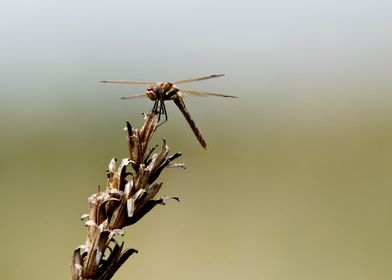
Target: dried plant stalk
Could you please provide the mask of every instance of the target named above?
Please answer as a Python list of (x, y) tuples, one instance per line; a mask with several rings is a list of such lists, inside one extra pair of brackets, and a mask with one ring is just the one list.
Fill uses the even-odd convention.
[[(132, 254), (138, 252), (134, 249), (124, 249), (124, 243), (119, 244), (114, 237), (124, 234), (123, 228), (137, 222), (154, 207), (159, 204), (165, 204), (166, 200), (173, 198), (178, 201), (178, 197), (166, 196), (155, 198), (163, 184), (155, 182), (165, 167), (178, 167), (185, 168), (185, 164), (174, 164), (172, 161), (182, 155), (178, 153), (169, 156), (169, 148), (164, 139), (162, 148), (160, 152), (154, 153), (156, 146), (147, 151), (149, 142), (157, 126), (158, 118), (158, 113), (154, 111), (144, 117), (144, 124), (141, 130), (133, 129), (128, 121), (126, 126), (129, 151), (129, 158), (123, 159), (117, 169), (115, 157), (110, 161), (107, 173), (107, 179), (106, 190), (91, 195), (89, 199), (90, 212), (81, 216), (87, 227), (87, 238), (85, 244), (80, 245), (74, 252), (71, 267), (72, 280), (84, 280), (88, 279), (107, 280), (111, 278), (120, 267)], [(132, 172), (127, 172), (127, 167), (132, 167)]]

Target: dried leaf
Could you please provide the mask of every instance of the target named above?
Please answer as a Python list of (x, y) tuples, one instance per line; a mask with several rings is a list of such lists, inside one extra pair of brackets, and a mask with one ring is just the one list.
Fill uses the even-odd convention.
[(86, 226), (89, 226), (98, 227), (98, 226), (95, 222), (91, 220), (87, 220), (85, 223)]
[(109, 172), (114, 173), (115, 171), (116, 163), (117, 159), (116, 158), (112, 158), (112, 159), (109, 163), (108, 170)]
[(84, 220), (89, 217), (89, 214), (84, 213), (86, 214), (81, 215), (81, 220)]
[[(89, 196), (89, 214), (82, 214), (82, 219), (87, 227), (87, 239), (85, 243), (77, 248), (74, 252), (71, 268), (72, 280), (109, 280), (119, 268), (136, 250), (132, 249), (123, 249), (123, 242), (120, 246), (114, 238), (118, 235), (124, 235), (124, 227), (135, 223), (158, 204), (165, 204), (168, 199), (178, 199), (177, 197), (165, 196), (155, 199), (163, 183), (153, 183), (165, 167), (176, 167), (185, 168), (185, 164), (176, 164), (171, 162), (181, 155), (180, 152), (168, 157), (169, 148), (164, 139), (162, 148), (160, 152), (153, 154), (157, 146), (148, 149), (149, 142), (157, 126), (158, 118), (157, 111), (144, 116), (145, 121), (141, 131), (133, 129), (129, 121), (126, 128), (129, 150), (129, 158), (123, 159), (116, 170), (116, 163), (117, 159), (113, 158), (109, 163), (106, 190)], [(127, 172), (127, 165), (132, 165), (134, 172)]]
[(179, 168), (186, 169), (186, 165), (183, 163), (177, 163), (179, 164), (173, 163), (171, 163), (166, 166), (169, 168)]
[(127, 211), (128, 217), (132, 217), (134, 212), (134, 207), (135, 207), (134, 203), (135, 201), (132, 197), (128, 199), (127, 202)]
[(131, 181), (127, 181), (129, 182), (125, 185), (124, 192), (127, 198), (128, 197), (129, 197), (133, 188), (133, 180), (129, 180)]

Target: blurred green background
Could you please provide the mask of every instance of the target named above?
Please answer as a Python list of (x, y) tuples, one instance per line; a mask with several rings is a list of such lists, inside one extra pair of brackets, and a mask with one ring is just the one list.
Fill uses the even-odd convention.
[(99, 185), (104, 186), (106, 165), (113, 156), (123, 159), (128, 153), (122, 128), (126, 119), (138, 128), (142, 123), (141, 112), (147, 112), (153, 104), (148, 100), (120, 101), (119, 96), (143, 92), (144, 86), (103, 85), (98, 81), (106, 79), (151, 80), (174, 80), (203, 75), (226, 73), (225, 78), (190, 84), (188, 88), (214, 91), (239, 96), (238, 100), (218, 98), (187, 97), (185, 101), (209, 144), (209, 152), (203, 151), (174, 104), (168, 104), (169, 121), (157, 131), (153, 142), (160, 144), (162, 136), (166, 138), (173, 152), (180, 151), (184, 154), (177, 162), (186, 162), (188, 170), (167, 169), (160, 179), (165, 183), (161, 194), (179, 195), (181, 200), (155, 209), (135, 226), (126, 229), (125, 243), (140, 251), (126, 262), (113, 279), (200, 279), (339, 280), (392, 279), (392, 241), (392, 96), (392, 4), (388, 1), (307, 1), (205, 1), (73, 1), (16, 1), (0, 3), (0, 165), (2, 248), (0, 256), (1, 279), (70, 279), (69, 266), (74, 248), (85, 241), (85, 229), (78, 217), (87, 211), (87, 198)]

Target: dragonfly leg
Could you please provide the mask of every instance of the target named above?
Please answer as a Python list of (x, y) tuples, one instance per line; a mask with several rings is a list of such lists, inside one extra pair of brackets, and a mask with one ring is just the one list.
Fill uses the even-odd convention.
[(157, 100), (156, 102), (158, 108), (159, 106), (159, 109), (155, 111), (158, 113), (158, 123), (159, 123), (161, 118), (162, 112), (162, 104), (163, 104), (161, 100)]
[(159, 104), (159, 100), (155, 100), (154, 105), (152, 111), (155, 113), (159, 113), (157, 109)]
[[(161, 122), (160, 121), (161, 116), (162, 112), (162, 103), (159, 99), (155, 100), (154, 105), (152, 111), (154, 113), (158, 114), (158, 118), (157, 123)], [(159, 125), (156, 127), (157, 128)], [(159, 106), (159, 110), (158, 108)]]
[(165, 101), (161, 101), (160, 105), (159, 116), (158, 123), (160, 119), (161, 114), (162, 115), (165, 117), (165, 120), (156, 126), (158, 127), (162, 125), (169, 120), (168, 119), (166, 108), (164, 102)]

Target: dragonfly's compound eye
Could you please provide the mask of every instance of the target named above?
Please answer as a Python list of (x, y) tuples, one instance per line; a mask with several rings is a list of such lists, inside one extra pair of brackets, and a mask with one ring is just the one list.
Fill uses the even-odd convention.
[(147, 91), (151, 91), (156, 93), (157, 95), (160, 89), (159, 85), (155, 84), (151, 84), (153, 85), (149, 85), (147, 89)]
[(147, 89), (146, 96), (151, 100), (155, 101), (157, 98), (157, 96), (155, 92), (151, 90)]

